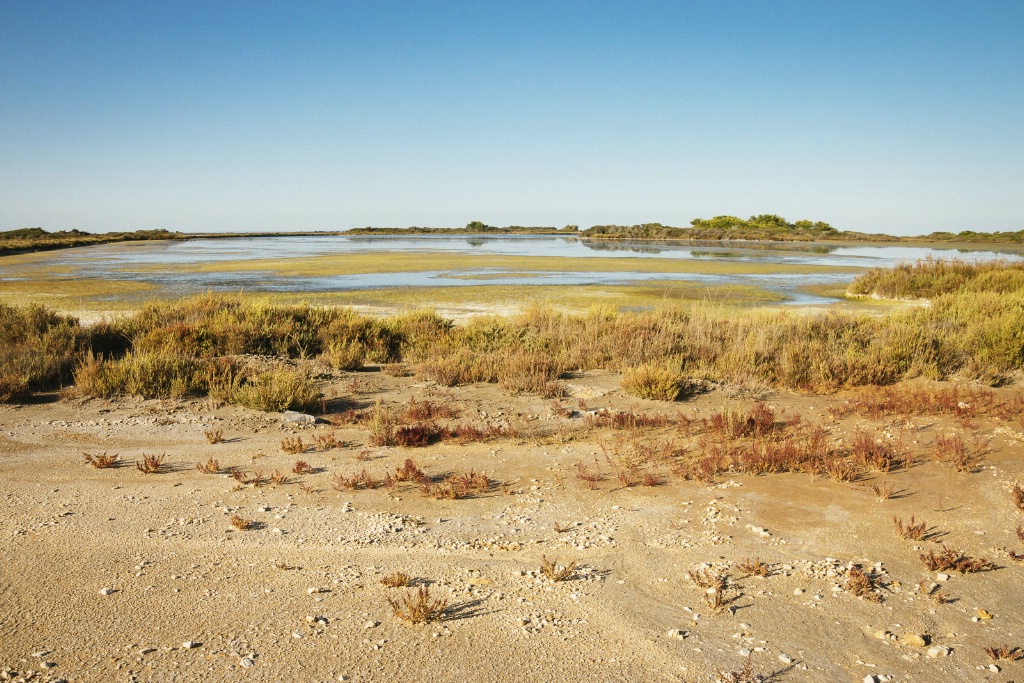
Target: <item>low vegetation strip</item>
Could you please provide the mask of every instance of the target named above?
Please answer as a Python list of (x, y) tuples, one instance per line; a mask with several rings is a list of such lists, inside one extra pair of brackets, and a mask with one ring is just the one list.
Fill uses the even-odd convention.
[(993, 261), (977, 263), (969, 263), (962, 260), (925, 260), (910, 264), (901, 264), (891, 268), (876, 268), (856, 277), (848, 290), (851, 295), (874, 296), (890, 299), (932, 299), (939, 296), (956, 292), (967, 293), (1024, 294), (1024, 262)]
[[(30, 392), (64, 385), (73, 380), (84, 394), (104, 396), (126, 393), (150, 397), (208, 395), (260, 409), (308, 408), (318, 401), (315, 381), (299, 364), (283, 365), (274, 376), (252, 371), (238, 358), (251, 355), (298, 359), (318, 358), (340, 370), (355, 370), (367, 363), (397, 365), (445, 386), (482, 382), (496, 383), (510, 393), (532, 393), (556, 399), (564, 389), (558, 380), (571, 371), (603, 368), (624, 373), (624, 389), (641, 397), (670, 400), (685, 394), (694, 382), (750, 383), (808, 391), (829, 391), (844, 387), (887, 384), (918, 376), (941, 380), (953, 376), (999, 384), (1024, 366), (1024, 294), (1016, 283), (1024, 281), (1019, 266), (1004, 264), (973, 265), (966, 276), (947, 284), (942, 265), (920, 264), (911, 268), (942, 283), (930, 306), (903, 309), (881, 316), (831, 311), (809, 314), (781, 311), (725, 311), (710, 305), (668, 306), (644, 313), (595, 310), (581, 316), (535, 307), (513, 317), (480, 316), (458, 326), (430, 310), (389, 317), (367, 317), (342, 308), (273, 305), (253, 298), (205, 295), (168, 303), (151, 303), (133, 315), (89, 326), (39, 307), (0, 306), (0, 400), (22, 402)], [(902, 277), (903, 269), (871, 275), (878, 282)], [(980, 281), (1002, 284), (981, 288)]]
[(183, 239), (186, 235), (161, 229), (155, 230), (140, 230), (129, 232), (116, 232), (97, 234), (77, 230), (49, 232), (40, 228), (24, 228), (8, 231), (0, 231), (0, 256), (13, 254), (128, 241), (162, 240), (169, 239)]

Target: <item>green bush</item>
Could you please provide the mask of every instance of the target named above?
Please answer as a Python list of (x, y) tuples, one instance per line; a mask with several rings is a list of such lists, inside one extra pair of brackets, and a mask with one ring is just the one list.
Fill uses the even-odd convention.
[(675, 401), (680, 397), (687, 385), (686, 379), (680, 372), (653, 364), (649, 363), (634, 367), (622, 369), (622, 384), (623, 390), (632, 395), (646, 399), (666, 401)]

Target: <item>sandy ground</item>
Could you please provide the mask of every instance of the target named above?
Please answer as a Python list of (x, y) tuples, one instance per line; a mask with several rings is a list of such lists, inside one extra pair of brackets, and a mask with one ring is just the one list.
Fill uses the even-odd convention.
[[(602, 457), (619, 434), (609, 429), (580, 430), (584, 417), (558, 416), (547, 399), (503, 394), (496, 386), (480, 385), (448, 390), (416, 380), (368, 372), (334, 377), (326, 390), (360, 408), (380, 399), (397, 407), (413, 397), (458, 406), (461, 422), (515, 424), (525, 436), (464, 445), (370, 448), (362, 425), (283, 426), (279, 416), (199, 401), (57, 400), (0, 409), (0, 665), (9, 679), (51, 681), (716, 681), (750, 664), (751, 674), (782, 681), (1024, 681), (1024, 662), (991, 661), (984, 646), (1024, 646), (1024, 568), (1006, 553), (1024, 550), (1013, 529), (1024, 522), (1008, 492), (1024, 476), (1019, 423), (980, 417), (970, 428), (990, 439), (980, 472), (965, 475), (930, 459), (930, 444), (949, 418), (832, 419), (824, 409), (844, 397), (767, 396), (778, 413), (822, 424), (834, 439), (847, 437), (856, 426), (902, 434), (920, 462), (910, 469), (885, 475), (898, 493), (884, 502), (864, 487), (798, 474), (719, 477), (714, 486), (667, 476), (660, 487), (621, 486)], [(388, 490), (335, 491), (331, 475), (392, 470), (409, 456), (431, 475), (473, 467), (497, 482), (488, 493), (460, 500), (429, 500), (410, 483)], [(625, 397), (616, 374), (594, 371), (568, 381), (589, 407), (681, 412), (698, 419), (724, 407), (752, 404), (717, 390), (674, 406)], [(893, 532), (893, 516), (924, 518), (947, 545), (996, 562), (996, 570), (945, 579), (926, 569), (918, 556), (938, 543), (900, 540)], [(415, 626), (394, 617), (388, 599), (406, 591), (381, 585), (381, 578), (399, 570), (449, 601), (443, 620)], [(703, 562), (729, 573), (725, 607), (715, 611), (687, 574)], [(242, 485), (226, 474), (201, 474), (194, 465), (210, 458), (248, 472), (288, 472), (287, 484)], [(842, 588), (851, 561), (878, 575), (880, 603), (857, 597)], [(340, 447), (290, 456), (279, 447), (284, 438), (335, 432)], [(538, 573), (543, 557), (579, 565), (568, 581), (550, 582)], [(576, 462), (596, 463), (608, 475), (591, 491), (574, 475)], [(83, 462), (82, 452), (120, 454), (122, 466), (96, 470)], [(166, 453), (161, 472), (145, 475), (133, 465), (144, 454)], [(772, 567), (768, 578), (746, 576), (737, 564), (758, 556)], [(257, 523), (246, 532), (231, 529), (232, 514)], [(317, 470), (311, 474), (290, 474), (298, 457)], [(940, 605), (918, 588), (941, 590), (951, 601)], [(207, 443), (207, 430), (222, 430), (224, 443)]]

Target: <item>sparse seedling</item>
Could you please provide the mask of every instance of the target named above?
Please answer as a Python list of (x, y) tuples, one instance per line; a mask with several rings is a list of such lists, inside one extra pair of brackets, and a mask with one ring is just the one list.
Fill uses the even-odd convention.
[(758, 576), (763, 578), (769, 576), (770, 571), (769, 566), (758, 557), (755, 559), (747, 558), (738, 565), (738, 568), (746, 574), (750, 576)]
[(281, 450), (288, 454), (300, 454), (306, 451), (306, 447), (301, 438), (302, 437), (290, 437), (284, 439), (281, 443)]
[(944, 546), (942, 552), (937, 555), (934, 551), (919, 556), (930, 571), (956, 571), (963, 574), (993, 570), (997, 566), (983, 558), (973, 558), (957, 550), (949, 549)]
[(1020, 483), (1016, 483), (1011, 492), (1014, 503), (1018, 510), (1024, 512), (1024, 487), (1022, 487)]
[(871, 572), (865, 572), (860, 565), (855, 564), (849, 568), (845, 589), (846, 591), (858, 597), (866, 599), (873, 602), (881, 602), (881, 597), (876, 591), (879, 586), (877, 580)]
[(313, 487), (308, 484), (303, 482), (299, 484), (299, 488), (303, 493), (310, 494), (317, 492)]
[(231, 516), (230, 523), (233, 528), (240, 531), (244, 531), (250, 529), (253, 523), (249, 520), (247, 520), (236, 514)]
[(1024, 542), (1024, 527), (1018, 525), (1015, 531), (1017, 537), (1019, 541)]
[(984, 651), (990, 658), (996, 661), (1002, 660), (1011, 661), (1018, 661), (1024, 659), (1024, 650), (1018, 647), (1012, 647), (1008, 645), (1003, 645), (996, 647), (985, 647)]
[(196, 463), (196, 469), (203, 474), (216, 474), (220, 472), (219, 461), (210, 457), (206, 463)]
[(206, 430), (204, 433), (207, 440), (210, 444), (218, 444), (224, 442), (222, 430)]
[(298, 568), (283, 561), (279, 561), (274, 566), (278, 569), (284, 571), (293, 570)]
[(905, 523), (901, 518), (894, 516), (893, 520), (897, 536), (906, 540), (923, 541), (927, 533), (927, 523), (923, 520), (918, 523), (912, 514), (909, 523)]
[(566, 566), (558, 566), (556, 561), (550, 561), (544, 555), (540, 569), (542, 575), (548, 580), (554, 582), (558, 582), (567, 580), (574, 576), (578, 565), (575, 561)]
[(137, 469), (146, 474), (150, 474), (158, 472), (166, 455), (149, 455), (143, 454), (143, 460), (140, 462), (136, 462)]
[(396, 572), (383, 577), (380, 581), (382, 585), (392, 588), (399, 588), (410, 587), (413, 578), (409, 575), (402, 572)]
[(407, 594), (398, 599), (387, 599), (395, 616), (404, 621), (414, 624), (429, 623), (443, 618), (447, 608), (447, 600), (443, 598), (432, 598), (429, 593), (429, 589), (425, 586), (420, 586), (415, 594)]
[(308, 474), (312, 474), (314, 470), (306, 461), (302, 460), (297, 460), (292, 469), (293, 474), (301, 475)]
[(286, 475), (276, 468), (270, 477), (271, 483), (276, 486), (287, 484), (289, 480)]
[(87, 463), (98, 469), (105, 469), (115, 466), (118, 460), (118, 454), (109, 455), (105, 452), (100, 455), (94, 455), (87, 453), (82, 453)]
[(876, 483), (872, 483), (869, 487), (875, 495), (877, 500), (880, 502), (887, 500), (893, 496), (895, 489), (893, 485), (884, 480), (880, 484)]
[(593, 490), (597, 490), (597, 485), (603, 478), (599, 472), (591, 472), (585, 463), (580, 462), (576, 464), (576, 477), (586, 483), (588, 489)]
[(570, 525), (563, 525), (556, 521), (553, 526), (555, 532), (560, 534), (566, 532), (570, 529)]

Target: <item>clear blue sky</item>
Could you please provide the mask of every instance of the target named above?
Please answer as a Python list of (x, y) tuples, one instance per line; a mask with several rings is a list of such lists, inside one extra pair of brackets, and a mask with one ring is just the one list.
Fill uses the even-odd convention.
[(694, 216), (771, 214), (828, 221), (840, 229), (914, 234), (936, 230), (1024, 230), (1024, 2), (524, 2), (346, 2), (2, 0), (0, 4), (0, 229), (35, 226), (96, 231), (151, 228), (191, 230), (338, 229), (366, 226), (460, 226), (474, 219), (497, 225), (687, 224)]

